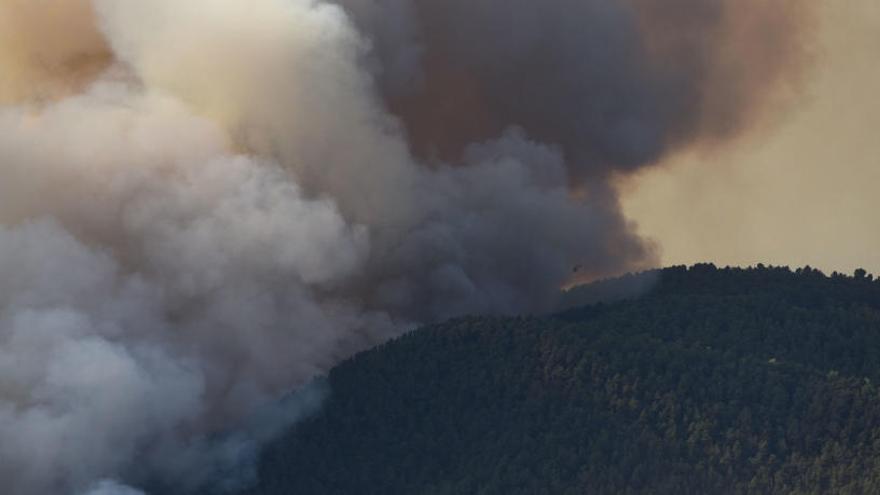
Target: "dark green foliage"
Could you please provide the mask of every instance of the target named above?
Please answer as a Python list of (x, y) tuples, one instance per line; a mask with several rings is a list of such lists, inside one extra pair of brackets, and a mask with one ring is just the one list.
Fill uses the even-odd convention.
[(584, 307), (546, 318), (467, 318), (425, 328), (341, 364), (328, 376), (333, 392), (323, 411), (267, 449), (261, 461), (261, 484), (248, 494), (425, 494), (738, 493), (845, 494), (880, 493), (880, 374), (880, 284), (861, 271), (855, 277), (825, 276), (809, 268), (792, 273), (787, 268), (725, 269), (702, 265), (654, 272), (656, 286), (638, 299)]

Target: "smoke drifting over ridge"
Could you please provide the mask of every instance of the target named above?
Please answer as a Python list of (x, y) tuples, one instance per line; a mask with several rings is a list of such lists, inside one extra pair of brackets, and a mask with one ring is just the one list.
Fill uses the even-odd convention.
[(70, 0), (66, 4), (0, 0), (0, 481), (10, 494), (135, 493), (110, 479), (191, 487), (220, 477), (283, 425), (312, 410), (324, 391), (310, 388), (292, 401), (277, 401), (345, 357), (421, 323), (466, 313), (512, 313), (547, 309), (575, 265), (590, 276), (609, 275), (652, 263), (651, 247), (634, 235), (620, 213), (609, 176), (650, 165), (677, 147), (731, 135), (744, 127), (796, 60), (798, 3), (678, 0), (663, 10), (649, 0), (593, 1), (342, 1), (336, 4), (307, 0)]

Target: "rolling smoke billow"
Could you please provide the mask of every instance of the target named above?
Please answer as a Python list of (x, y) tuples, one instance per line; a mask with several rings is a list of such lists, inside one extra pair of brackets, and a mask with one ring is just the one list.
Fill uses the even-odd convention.
[(63, 2), (0, 0), (0, 486), (9, 495), (158, 493), (166, 486), (178, 491), (233, 489), (252, 480), (250, 466), (261, 443), (318, 406), (326, 390), (312, 380), (349, 355), (423, 323), (468, 313), (519, 313), (549, 309), (576, 265), (582, 277), (599, 277), (651, 265), (652, 247), (638, 238), (620, 212), (612, 181), (688, 146), (708, 145), (734, 136), (752, 123), (790, 78), (800, 44), (801, 0), (541, 0), (74, 0)]

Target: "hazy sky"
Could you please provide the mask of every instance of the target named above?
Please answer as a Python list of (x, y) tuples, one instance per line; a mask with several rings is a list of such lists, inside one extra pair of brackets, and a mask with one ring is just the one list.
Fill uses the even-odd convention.
[(795, 104), (785, 110), (768, 128), (737, 141), (734, 145), (712, 153), (690, 153), (670, 159), (665, 167), (653, 168), (625, 184), (624, 210), (639, 226), (639, 232), (658, 241), (663, 264), (693, 263), (699, 261), (741, 265), (759, 262), (795, 266), (807, 264), (823, 269), (850, 272), (858, 266), (880, 274), (880, 96), (880, 64), (876, 63), (880, 47), (880, 3), (875, 0), (822, 1), (812, 48), (813, 61)]

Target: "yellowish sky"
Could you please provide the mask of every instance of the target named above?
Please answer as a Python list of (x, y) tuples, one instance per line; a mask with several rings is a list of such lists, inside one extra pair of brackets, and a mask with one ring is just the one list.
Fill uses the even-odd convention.
[(673, 158), (664, 166), (647, 171), (625, 185), (624, 206), (627, 215), (638, 224), (640, 233), (659, 242), (663, 265), (711, 261), (717, 264), (747, 265), (759, 262), (795, 266), (808, 264), (826, 270), (852, 272), (857, 266), (880, 274), (880, 62), (880, 0), (822, 0), (813, 64), (800, 100), (769, 131), (742, 139), (722, 152), (710, 154), (691, 153)]

